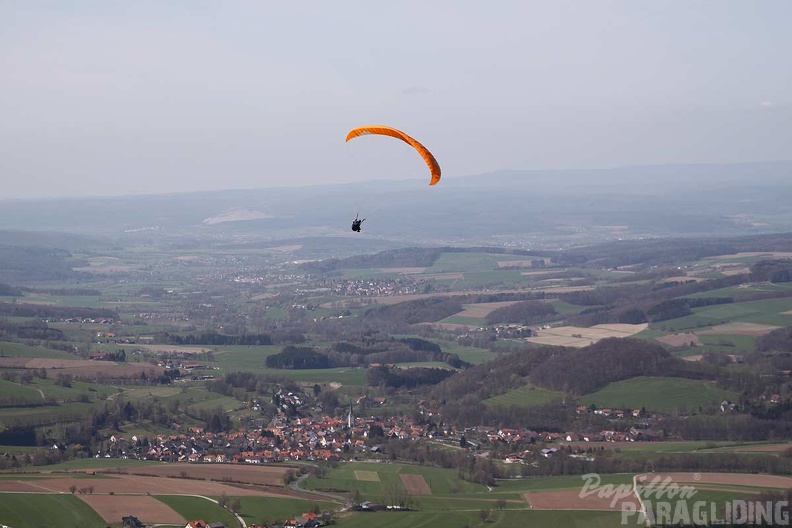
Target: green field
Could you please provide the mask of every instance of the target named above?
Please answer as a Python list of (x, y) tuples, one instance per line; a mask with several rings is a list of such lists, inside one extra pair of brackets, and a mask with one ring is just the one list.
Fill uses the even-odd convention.
[(504, 406), (516, 405), (514, 406), (530, 406), (541, 405), (563, 398), (563, 393), (539, 388), (528, 385), (482, 401), (487, 405)]
[[(265, 366), (266, 357), (282, 352), (283, 346), (230, 346), (223, 347), (221, 352), (215, 354), (215, 362), (211, 365), (221, 367), (220, 373), (241, 371), (272, 374), (283, 376), (298, 381), (304, 381), (318, 383), (336, 381), (345, 385), (356, 385), (361, 386), (365, 385), (366, 374), (364, 369), (343, 367), (330, 369), (294, 370), (286, 369), (270, 369)], [(212, 371), (216, 376), (219, 371)]]
[(237, 497), (240, 501), (240, 516), (249, 524), (266, 522), (281, 521), (311, 511), (312, 507), (317, 506), (323, 511), (338, 508), (340, 504), (324, 501), (319, 501), (282, 497), (268, 497), (243, 496)]
[(483, 318), (468, 317), (464, 316), (452, 315), (438, 322), (440, 323), (449, 324), (454, 324), (465, 325), (473, 327), (481, 327), (486, 326), (486, 320)]
[(727, 287), (689, 295), (692, 298), (721, 298), (730, 297), (738, 300), (741, 298), (759, 293), (768, 292), (787, 292), (792, 290), (792, 283), (779, 283), (775, 284), (766, 282), (760, 283), (749, 283), (744, 285)]
[(90, 403), (82, 403), (76, 402), (54, 405), (49, 405), (37, 407), (13, 407), (0, 410), (0, 423), (16, 426), (21, 425), (50, 423), (61, 422), (65, 420), (77, 420), (85, 417), (100, 403), (98, 400)]
[(722, 324), (734, 321), (780, 326), (792, 326), (792, 315), (782, 313), (792, 309), (792, 298), (775, 299), (725, 304), (708, 306), (694, 309), (692, 314), (684, 317), (653, 323), (651, 328), (664, 329), (670, 331), (678, 331)]
[(451, 253), (444, 253), (435, 261), (434, 265), (426, 269), (425, 273), (430, 274), (452, 272), (464, 272), (497, 270), (497, 262), (493, 255), (482, 253), (461, 253), (453, 252)]
[(196, 496), (174, 495), (157, 495), (156, 498), (170, 507), (185, 518), (187, 521), (202, 520), (209, 524), (221, 522), (227, 527), (235, 527), (240, 525), (232, 514), (218, 504), (209, 500)]
[[(542, 477), (523, 479), (505, 479), (496, 481), (495, 491), (500, 492), (511, 492), (522, 493), (530, 491), (553, 490), (581, 489), (585, 482), (579, 474), (574, 476), (564, 476)], [(601, 475), (601, 485), (611, 484), (613, 485), (628, 484), (632, 484), (633, 474), (621, 473), (623, 474), (605, 474)]]
[(496, 526), (500, 528), (523, 528), (530, 527), (553, 528), (611, 528), (620, 526), (621, 514), (617, 512), (587, 511), (567, 511), (493, 510), (488, 521), (483, 523), (479, 515), (480, 509), (460, 509), (433, 511), (423, 510), (411, 512), (388, 512), (366, 513), (356, 512), (342, 515), (336, 525), (342, 528), (461, 528), (469, 527), (484, 528), (490, 526)]
[[(703, 511), (710, 515), (711, 504), (714, 504), (718, 515), (722, 515), (724, 506), (727, 501), (750, 499), (753, 494), (753, 490), (747, 489), (743, 492), (738, 492), (731, 490), (725, 490), (695, 489), (695, 485), (687, 484), (696, 490), (692, 496), (680, 499), (679, 496), (670, 499), (664, 496), (659, 499), (655, 496), (643, 499), (654, 513), (654, 519), (659, 524), (669, 525), (678, 521), (688, 522), (684, 515), (689, 515), (692, 522), (694, 513), (694, 504), (703, 503)], [(635, 523), (636, 516), (631, 516), (632, 524)], [(708, 524), (709, 527), (716, 524)]]
[(754, 350), (757, 337), (753, 335), (731, 334), (699, 334), (698, 338), (701, 343), (712, 346), (729, 353), (747, 352)]
[(31, 346), (20, 343), (8, 342), (0, 342), (0, 357), (18, 357), (41, 358), (68, 359), (75, 359), (75, 357), (67, 352), (38, 346)]
[(475, 364), (484, 363), (498, 356), (489, 350), (470, 346), (461, 345), (456, 342), (436, 339), (431, 339), (431, 341), (439, 344), (444, 352), (457, 354), (462, 360)]
[[(337, 526), (349, 528), (377, 527), (392, 528), (437, 527), (441, 528), (480, 527), (492, 526), (521, 528), (527, 526), (538, 526), (554, 528), (579, 527), (609, 527), (618, 525), (620, 514), (616, 512), (574, 511), (532, 511), (529, 504), (522, 499), (522, 493), (532, 490), (553, 489), (580, 489), (584, 483), (580, 476), (501, 480), (489, 491), (486, 487), (461, 480), (454, 470), (403, 464), (350, 462), (328, 470), (323, 479), (312, 477), (305, 482), (305, 487), (311, 489), (333, 489), (336, 494), (345, 494), (352, 490), (359, 490), (364, 500), (386, 502), (387, 493), (400, 479), (400, 474), (422, 474), (432, 492), (431, 496), (412, 496), (417, 511), (405, 512), (347, 512), (339, 516)], [(602, 484), (631, 484), (633, 475), (603, 475)], [(379, 480), (358, 480), (355, 471), (364, 471), (369, 478), (375, 473)], [(480, 510), (491, 510), (491, 518), (486, 522), (481, 521)], [(505, 500), (504, 509), (500, 510), (496, 502), (501, 499)]]
[(5, 524), (14, 528), (34, 528), (47, 527), (70, 528), (103, 528), (107, 525), (92, 508), (75, 496), (63, 494), (2, 493), (0, 497), (0, 524)]
[(71, 381), (71, 387), (65, 387), (56, 383), (55, 379), (36, 379), (28, 386), (31, 388), (41, 390), (47, 397), (51, 397), (58, 401), (63, 401), (74, 400), (78, 395), (85, 394), (92, 400), (104, 400), (108, 397), (119, 392), (119, 389), (113, 386), (79, 381)]
[[(366, 500), (383, 500), (389, 488), (401, 482), (400, 474), (422, 474), (433, 494), (442, 495), (452, 495), (452, 489), (455, 495), (464, 494), (473, 494), (485, 492), (487, 487), (462, 480), (455, 470), (416, 465), (404, 464), (349, 462), (328, 470), (324, 478), (311, 477), (303, 483), (303, 488), (319, 490), (330, 488), (335, 489), (337, 494), (341, 494), (354, 490), (358, 490)], [(354, 471), (377, 472), (380, 481), (358, 480)]]
[[(43, 400), (42, 395), (34, 388), (29, 385), (25, 385), (4, 380), (0, 380), (0, 402), (29, 403), (41, 403)], [(0, 411), (0, 416), (2, 415), (2, 411)]]
[(629, 409), (639, 409), (644, 406), (648, 411), (666, 412), (681, 408), (692, 409), (713, 403), (719, 403), (724, 400), (737, 400), (739, 396), (716, 387), (714, 382), (708, 381), (666, 377), (638, 377), (612, 383), (597, 392), (586, 395), (580, 398), (580, 403), (584, 405), (594, 404), (600, 408)]
[(522, 275), (518, 270), (493, 270), (491, 271), (467, 271), (463, 273), (463, 278), (454, 282), (454, 290), (463, 290), (487, 287), (516, 287), (520, 285), (524, 285), (528, 283), (527, 277)]

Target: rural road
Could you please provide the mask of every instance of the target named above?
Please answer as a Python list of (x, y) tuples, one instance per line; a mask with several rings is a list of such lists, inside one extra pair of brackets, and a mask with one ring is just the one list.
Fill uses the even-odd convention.
[(346, 498), (336, 495), (319, 491), (306, 489), (299, 486), (306, 479), (311, 476), (311, 473), (306, 473), (295, 480), (289, 484), (291, 489), (298, 492), (311, 494), (320, 496), (326, 498), (332, 499), (332, 500), (345, 502)]
[(640, 512), (645, 518), (645, 523), (647, 528), (651, 528), (652, 524), (650, 518), (646, 515), (647, 513), (645, 505), (643, 500), (640, 494), (640, 490), (638, 484), (638, 480), (639, 475), (633, 475), (633, 488), (636, 496), (639, 502), (640, 508)]

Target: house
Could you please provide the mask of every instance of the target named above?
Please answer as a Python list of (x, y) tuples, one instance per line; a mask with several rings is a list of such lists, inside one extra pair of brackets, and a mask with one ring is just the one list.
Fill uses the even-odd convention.
[(738, 406), (734, 403), (728, 400), (725, 400), (721, 403), (720, 408), (721, 412), (731, 412), (736, 410)]
[(145, 524), (136, 517), (131, 515), (129, 516), (122, 517), (122, 528), (142, 528)]
[(545, 457), (549, 457), (554, 454), (558, 451), (557, 448), (550, 448), (548, 449), (542, 449), (541, 451), (541, 455)]
[(209, 528), (209, 526), (205, 521), (201, 520), (196, 520), (188, 523), (185, 527), (186, 528)]

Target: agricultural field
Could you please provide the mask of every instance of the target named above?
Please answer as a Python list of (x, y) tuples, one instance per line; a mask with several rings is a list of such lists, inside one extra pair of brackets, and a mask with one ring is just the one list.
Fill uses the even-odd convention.
[(585, 328), (581, 327), (565, 326), (537, 329), (535, 337), (526, 338), (527, 342), (556, 346), (584, 347), (592, 344), (602, 339), (610, 337), (629, 337), (645, 330), (649, 326), (646, 324), (603, 324)]
[(724, 400), (737, 400), (739, 395), (717, 388), (714, 382), (709, 381), (664, 377), (638, 377), (612, 383), (598, 391), (584, 396), (580, 398), (580, 403), (584, 405), (594, 404), (599, 408), (628, 409), (638, 409), (645, 407), (648, 411), (667, 412), (682, 408), (690, 409), (713, 404), (718, 404)]

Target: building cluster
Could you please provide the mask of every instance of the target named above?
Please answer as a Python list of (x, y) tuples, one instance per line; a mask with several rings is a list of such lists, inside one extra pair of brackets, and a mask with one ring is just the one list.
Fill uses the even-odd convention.
[(335, 295), (368, 297), (375, 296), (410, 295), (422, 292), (422, 288), (412, 280), (402, 279), (360, 279), (338, 280), (331, 281), (329, 285), (330, 289)]
[(355, 417), (350, 414), (346, 417), (290, 418), (283, 412), (266, 427), (240, 430), (228, 433), (213, 433), (198, 427), (184, 428), (175, 424), (175, 434), (152, 437), (132, 437), (128, 439), (112, 435), (95, 456), (109, 458), (127, 458), (175, 462), (208, 463), (233, 463), (256, 464), (308, 460), (338, 461), (346, 454), (363, 453), (372, 450), (367, 445), (367, 439), (382, 437), (417, 440), (421, 438), (442, 436), (446, 433), (430, 426), (417, 424), (407, 417), (378, 418), (374, 417)]

